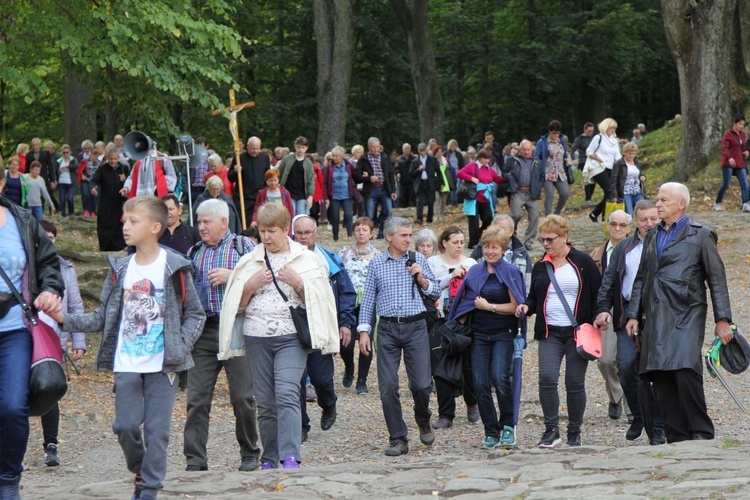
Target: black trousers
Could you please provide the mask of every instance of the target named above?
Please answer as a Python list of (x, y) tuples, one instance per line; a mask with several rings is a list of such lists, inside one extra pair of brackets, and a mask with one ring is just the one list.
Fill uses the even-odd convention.
[(412, 190), (412, 182), (408, 178), (408, 175), (401, 178), (408, 180), (403, 181), (404, 180), (399, 181), (400, 190), (399, 194), (398, 203), (399, 208), (407, 208), (414, 205), (414, 194)]
[[(353, 376), (355, 372), (354, 367), (354, 354), (356, 342), (358, 342), (358, 336), (353, 334), (351, 340), (348, 346), (344, 346), (342, 342), (340, 345), (340, 356), (345, 366), (345, 371)], [(357, 383), (362, 382), (366, 382), (372, 362), (372, 352), (368, 355), (364, 355), (359, 351), (358, 358)], [(358, 319), (360, 306), (357, 306), (354, 311), (354, 317)], [(375, 314), (370, 324), (375, 326)]]
[[(493, 214), (489, 203), (483, 203), (477, 202), (477, 215), (473, 216), (468, 216), (469, 236), (469, 248), (473, 248), (480, 242), (482, 234), (486, 228), (488, 228), (492, 222), (493, 218)], [(482, 225), (480, 229), (479, 225), (479, 220), (481, 219)]]
[(611, 170), (605, 169), (604, 171), (596, 175), (593, 179), (596, 183), (596, 184), (600, 186), (604, 192), (602, 201), (598, 204), (596, 206), (592, 212), (597, 217), (603, 213), (605, 208), (605, 204), (608, 197), (609, 190), (611, 181)]
[(43, 429), (44, 445), (45, 449), (48, 444), (58, 444), (58, 435), (60, 416), (59, 404), (55, 404), (55, 406), (46, 414), (41, 417), (42, 429)]
[(659, 406), (662, 410), (665, 432), (668, 443), (698, 439), (714, 439), (714, 426), (708, 414), (703, 387), (703, 378), (701, 374), (689, 369), (681, 369), (670, 371), (655, 371), (648, 374), (652, 382)]
[(333, 355), (322, 355), (320, 351), (313, 351), (308, 355), (307, 362), (307, 368), (303, 374), (301, 381), (300, 400), (303, 431), (308, 432), (311, 430), (310, 421), (306, 406), (306, 379), (309, 374), (311, 383), (315, 387), (318, 405), (323, 409), (329, 408), (335, 404), (337, 400), (334, 388), (334, 370)]
[(421, 180), (416, 194), (416, 219), (421, 222), (423, 218), (423, 208), (426, 203), (428, 209), (427, 218), (427, 222), (432, 222), (434, 213), (435, 191), (429, 188), (429, 184), (427, 180)]

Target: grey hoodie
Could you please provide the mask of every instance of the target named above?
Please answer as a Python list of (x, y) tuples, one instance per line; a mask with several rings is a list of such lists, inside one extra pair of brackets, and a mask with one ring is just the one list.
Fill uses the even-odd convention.
[[(164, 325), (164, 353), (163, 372), (173, 372), (187, 370), (194, 365), (190, 352), (194, 343), (201, 334), (205, 321), (205, 314), (193, 284), (191, 261), (168, 248), (163, 247), (167, 252), (164, 281), (165, 312)], [(123, 304), (123, 282), (131, 256), (117, 259), (113, 256), (108, 257), (110, 268), (101, 293), (100, 305), (91, 313), (73, 316), (65, 315), (61, 330), (91, 332), (102, 331), (102, 339), (97, 358), (96, 365), (97, 370), (113, 370)]]

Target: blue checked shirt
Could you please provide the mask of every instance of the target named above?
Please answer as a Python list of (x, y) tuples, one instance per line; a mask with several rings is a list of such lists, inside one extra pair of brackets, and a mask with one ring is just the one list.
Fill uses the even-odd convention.
[[(405, 317), (417, 315), (426, 312), (421, 294), (418, 289), (418, 285), (406, 267), (408, 251), (399, 260), (386, 251), (372, 258), (369, 266), (365, 283), (363, 299), (360, 309), (359, 322), (357, 332), (370, 332), (372, 328), (370, 324), (374, 309), (379, 316), (390, 317)], [(429, 283), (428, 289), (423, 293), (437, 300), (440, 288), (436, 279), (423, 255), (416, 253), (416, 261), (422, 268), (424, 277)]]
[[(236, 247), (236, 235), (229, 230), (216, 246), (201, 244), (191, 256), (195, 270), (194, 283), (205, 312), (210, 316), (220, 313), (226, 287), (225, 283), (213, 287), (209, 282), (208, 273), (211, 269), (220, 268), (234, 269), (241, 256)], [(244, 250), (243, 255), (252, 251), (253, 245), (250, 239), (242, 237)]]

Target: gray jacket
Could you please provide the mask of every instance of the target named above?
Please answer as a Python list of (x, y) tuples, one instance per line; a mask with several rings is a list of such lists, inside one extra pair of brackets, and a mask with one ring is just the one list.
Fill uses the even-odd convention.
[[(62, 257), (58, 256), (61, 272), (65, 286), (65, 292), (62, 298), (61, 309), (63, 313), (72, 314), (83, 314), (84, 310), (83, 301), (81, 296), (76, 273), (73, 265)], [(72, 334), (72, 350), (80, 349), (86, 350), (85, 332), (75, 330)], [(63, 349), (67, 349), (67, 345), (69, 338), (67, 331), (60, 331), (59, 335)]]
[[(520, 160), (514, 156), (510, 156), (506, 161), (502, 169), (502, 175), (508, 184), (507, 193), (511, 194), (516, 192), (518, 189), (522, 166)], [(530, 192), (532, 200), (539, 200), (545, 183), (545, 172), (544, 167), (538, 159), (534, 158), (531, 163), (530, 184)]]
[[(194, 343), (201, 334), (205, 321), (205, 315), (193, 284), (191, 261), (168, 248), (161, 247), (167, 249), (167, 259), (164, 278), (165, 315), (164, 322), (164, 353), (163, 372), (173, 372), (187, 370), (194, 365), (190, 352)], [(102, 339), (97, 358), (96, 365), (97, 370), (113, 370), (123, 306), (123, 282), (131, 256), (122, 258), (108, 257), (110, 268), (101, 293), (100, 305), (93, 312), (75, 316), (65, 315), (61, 331), (82, 331), (89, 332), (102, 331)]]

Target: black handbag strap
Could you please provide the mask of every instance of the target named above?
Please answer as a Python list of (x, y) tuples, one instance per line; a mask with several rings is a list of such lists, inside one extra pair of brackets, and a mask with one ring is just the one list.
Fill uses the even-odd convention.
[(554, 287), (557, 294), (571, 322), (574, 331), (578, 330), (579, 326), (572, 311), (569, 306), (559, 285), (555, 277), (553, 265), (551, 262), (546, 262), (546, 266), (547, 272), (551, 282)]
[(29, 322), (36, 325), (36, 318), (29, 304), (25, 300), (7, 275), (1, 265), (0, 267), (0, 274), (7, 285), (10, 291), (21, 306)]
[(281, 289), (276, 279), (275, 275), (271, 266), (269, 258), (266, 250), (264, 248), (264, 258), (267, 266), (272, 275), (273, 282), (282, 298), (285, 302), (289, 302), (288, 298)]

